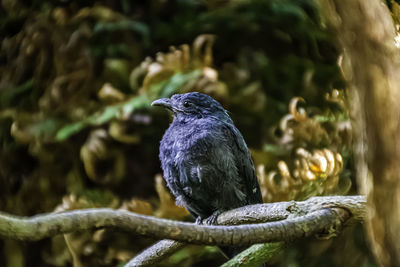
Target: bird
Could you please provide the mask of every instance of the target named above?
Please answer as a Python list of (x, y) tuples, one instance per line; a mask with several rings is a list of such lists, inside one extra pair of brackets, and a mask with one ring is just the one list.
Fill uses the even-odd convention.
[(164, 178), (168, 187), (176, 199), (176, 203), (180, 206), (184, 206), (195, 219), (197, 224), (216, 224), (216, 220), (219, 214), (228, 210), (252, 204), (262, 203), (261, 193), (250, 152), (241, 133), (234, 124), (228, 113), (219, 102), (205, 94), (196, 92), (173, 95), (169, 98), (163, 98), (153, 101), (151, 106), (161, 106), (173, 112), (173, 119), (161, 140), (159, 154)]

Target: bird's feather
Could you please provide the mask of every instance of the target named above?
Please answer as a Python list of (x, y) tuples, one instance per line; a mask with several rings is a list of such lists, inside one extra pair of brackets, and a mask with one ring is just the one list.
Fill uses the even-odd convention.
[[(178, 204), (184, 205), (192, 215), (198, 219), (213, 218), (218, 214), (227, 210), (251, 204), (262, 203), (260, 190), (251, 156), (243, 137), (232, 121), (227, 112), (217, 101), (206, 95), (198, 93), (188, 93), (180, 95), (175, 95), (168, 99), (157, 100), (153, 103), (166, 107), (174, 112), (174, 119), (162, 139), (160, 146), (160, 158), (165, 180), (172, 193), (176, 196)], [(238, 251), (229, 247), (226, 251)]]

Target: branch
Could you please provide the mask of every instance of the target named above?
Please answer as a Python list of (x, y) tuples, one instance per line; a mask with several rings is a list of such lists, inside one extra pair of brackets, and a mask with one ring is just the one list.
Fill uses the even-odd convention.
[(120, 210), (104, 209), (96, 209), (78, 210), (60, 213), (54, 213), (25, 218), (8, 215), (0, 212), (0, 237), (34, 241), (55, 235), (101, 227), (115, 228), (157, 238), (167, 238), (189, 243), (226, 246), (245, 246), (257, 243), (288, 241), (339, 228), (351, 217), (358, 219), (363, 218), (365, 201), (363, 196), (349, 196), (347, 197), (320, 197), (301, 202), (286, 202), (254, 205), (232, 210), (220, 215), (217, 222), (242, 223), (257, 222), (271, 220), (282, 220), (272, 222), (231, 226), (207, 226), (156, 218), (151, 216), (146, 216)]
[(332, 209), (325, 209), (308, 214), (304, 216), (283, 221), (257, 224), (232, 226), (220, 226), (198, 225), (191, 223), (181, 222), (134, 214), (129, 212), (107, 209), (90, 209), (44, 215), (26, 219), (13, 217), (2, 214), (0, 218), (1, 236), (22, 240), (28, 240), (33, 241), (63, 233), (86, 230), (95, 227), (108, 227), (117, 228), (156, 238), (168, 238), (196, 244), (231, 246), (244, 246), (256, 243), (292, 240), (299, 237), (308, 236), (310, 232), (321, 231), (331, 226), (333, 222), (337, 221), (340, 215)]
[(181, 242), (173, 240), (166, 239), (162, 240), (147, 248), (139, 254), (130, 260), (124, 267), (148, 266), (152, 266), (157, 263), (171, 255), (186, 245), (186, 243)]
[[(351, 212), (353, 220), (362, 220), (365, 215), (365, 198), (362, 196), (335, 196), (333, 197), (314, 197), (302, 202), (290, 202), (268, 203), (243, 207), (225, 212), (218, 216), (217, 221), (218, 224), (229, 224), (233, 225), (243, 223), (252, 223), (274, 221), (284, 220), (290, 217), (297, 217), (319, 209), (336, 207), (345, 209)], [(130, 261), (125, 267), (142, 266), (149, 266), (154, 264), (167, 257), (184, 246), (185, 244), (177, 241), (169, 240), (162, 240), (145, 250)], [(258, 250), (267, 250), (262, 247), (258, 247)]]
[(272, 243), (258, 244), (254, 245), (247, 249), (242, 252), (222, 265), (221, 267), (247, 266), (259, 266), (267, 262), (281, 250), (284, 244), (283, 242), (275, 242), (277, 243)]
[(366, 201), (364, 196), (324, 196), (322, 197), (312, 197), (304, 201), (297, 201), (280, 202), (259, 204), (246, 206), (227, 211), (218, 216), (217, 221), (218, 224), (234, 225), (238, 224), (263, 222), (284, 220), (293, 217), (297, 217), (326, 208), (342, 208), (347, 210), (351, 213), (354, 220), (361, 221), (365, 216), (365, 209)]

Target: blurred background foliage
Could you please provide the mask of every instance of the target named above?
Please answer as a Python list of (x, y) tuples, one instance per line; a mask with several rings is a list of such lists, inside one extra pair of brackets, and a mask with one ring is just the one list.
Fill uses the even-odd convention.
[[(351, 146), (351, 133), (344, 80), (337, 65), (340, 55), (335, 46), (335, 36), (326, 28), (315, 3), (309, 0), (176, 0), (172, 1), (156, 0), (145, 1), (113, 0), (94, 1), (50, 0), (41, 1), (2, 0), (0, 8), (0, 210), (14, 214), (30, 216), (38, 213), (97, 207), (108, 207), (179, 220), (191, 220), (184, 209), (176, 206), (163, 181), (158, 159), (159, 142), (169, 122), (169, 113), (149, 107), (152, 100), (178, 93), (197, 91), (209, 94), (221, 102), (230, 113), (251, 149), (265, 202), (305, 199), (317, 195), (356, 194)], [(0, 266), (121, 266), (137, 253), (155, 241), (144, 237), (107, 230), (94, 230), (89, 232), (64, 235), (34, 243), (25, 243), (8, 240), (0, 240)], [(328, 240), (303, 240), (288, 246), (270, 266), (375, 266), (366, 245), (361, 226), (347, 228), (339, 238)], [(159, 265), (198, 266), (221, 264), (224, 259), (215, 247), (187, 246)], [(394, 13), (400, 13), (395, 1), (387, 1)]]

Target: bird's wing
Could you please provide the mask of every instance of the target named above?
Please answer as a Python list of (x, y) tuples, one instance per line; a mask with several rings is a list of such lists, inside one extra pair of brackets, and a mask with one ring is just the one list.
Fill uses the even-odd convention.
[[(180, 149), (175, 151), (171, 154), (167, 154), (161, 153), (162, 162), (165, 176), (168, 184), (175, 196), (177, 196), (178, 202), (182, 202), (193, 214), (204, 218), (209, 216), (216, 211), (222, 211), (250, 204), (261, 203), (261, 195), (250, 154), (244, 141), (242, 136), (233, 124), (219, 121), (217, 122), (214, 121), (200, 125), (204, 129), (196, 131), (195, 135), (188, 136), (177, 145)], [(170, 151), (170, 145), (166, 150)]]
[(231, 141), (231, 148), (236, 160), (236, 166), (238, 170), (238, 174), (242, 180), (246, 188), (245, 194), (247, 195), (248, 204), (262, 203), (262, 198), (260, 189), (250, 152), (246, 144), (242, 135), (239, 131), (233, 124), (229, 123), (225, 123), (225, 134), (227, 135), (227, 139)]
[[(197, 135), (196, 141), (190, 148), (190, 156), (180, 163), (180, 177), (183, 184), (187, 181), (189, 185), (187, 193), (205, 209), (206, 205), (222, 210), (257, 203), (262, 203), (262, 199), (260, 189), (249, 150), (239, 130), (231, 123), (218, 121), (217, 123), (214, 121), (208, 124), (210, 128)], [(216, 200), (214, 204), (212, 200)]]

